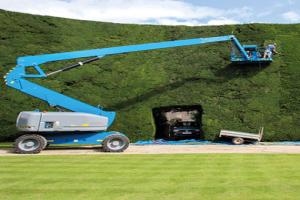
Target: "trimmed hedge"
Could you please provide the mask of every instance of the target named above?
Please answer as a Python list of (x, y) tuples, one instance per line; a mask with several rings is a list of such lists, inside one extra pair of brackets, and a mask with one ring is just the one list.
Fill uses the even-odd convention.
[[(272, 64), (266, 67), (262, 66), (231, 65), (229, 60), (230, 50), (230, 43), (224, 43), (176, 48), (118, 55), (106, 57), (95, 63), (54, 76), (44, 80), (33, 80), (45, 86), (94, 105), (100, 105), (108, 110), (113, 110), (118, 113), (116, 121), (111, 129), (120, 131), (125, 133), (134, 141), (138, 139), (152, 139), (155, 131), (152, 109), (156, 107), (174, 105), (202, 105), (204, 113), (203, 120), (206, 139), (215, 139), (220, 129), (226, 129), (255, 132), (261, 125), (265, 127), (265, 141), (292, 140), (300, 140), (300, 104), (300, 51), (298, 45), (300, 41), (300, 24), (288, 25), (257, 24), (202, 27), (170, 26), (130, 25), (83, 21), (16, 13), (4, 11), (0, 11), (0, 72), (3, 76), (15, 65), (17, 56), (31, 55), (134, 44), (200, 37), (227, 35), (233, 32), (243, 44), (254, 44), (265, 45), (269, 42), (276, 42), (279, 46), (280, 55), (276, 55)], [(51, 110), (46, 103), (6, 87), (2, 78), (1, 82), (0, 113), (1, 119), (0, 123), (1, 131), (0, 140), (10, 140), (16, 135), (15, 120), (18, 112), (25, 110), (33, 110), (37, 108), (44, 110)], [(51, 63), (41, 67), (46, 71), (51, 71), (65, 65), (70, 61)]]

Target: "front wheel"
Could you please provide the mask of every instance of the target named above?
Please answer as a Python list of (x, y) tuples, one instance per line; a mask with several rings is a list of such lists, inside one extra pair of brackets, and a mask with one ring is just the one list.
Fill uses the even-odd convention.
[(129, 144), (129, 140), (126, 136), (119, 134), (114, 134), (107, 136), (104, 140), (102, 144), (103, 151), (108, 152), (122, 152), (128, 148)]
[(46, 146), (45, 143), (45, 139), (43, 136), (35, 134), (28, 134), (18, 137), (15, 141), (15, 151), (16, 153), (25, 154), (36, 154), (40, 152)]

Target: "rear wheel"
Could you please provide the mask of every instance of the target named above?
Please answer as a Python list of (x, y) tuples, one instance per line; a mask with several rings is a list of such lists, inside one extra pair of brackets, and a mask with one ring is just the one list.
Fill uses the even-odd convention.
[(128, 148), (129, 144), (129, 140), (126, 136), (119, 134), (114, 134), (107, 136), (104, 140), (102, 144), (103, 151), (108, 152), (122, 152)]
[(236, 145), (240, 145), (244, 143), (244, 139), (239, 137), (235, 137), (237, 138), (232, 138), (232, 143)]
[(45, 141), (46, 140), (43, 136), (35, 134), (28, 134), (18, 137), (15, 141), (15, 151), (16, 153), (25, 154), (36, 154), (40, 152), (46, 146)]

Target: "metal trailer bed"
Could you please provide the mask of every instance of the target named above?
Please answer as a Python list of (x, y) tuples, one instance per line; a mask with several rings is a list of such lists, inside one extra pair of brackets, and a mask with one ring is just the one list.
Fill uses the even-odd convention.
[(262, 126), (257, 134), (242, 132), (226, 130), (221, 130), (219, 136), (219, 137), (223, 137), (230, 138), (232, 139), (232, 143), (238, 145), (242, 144), (246, 141), (256, 141), (260, 142), (262, 140), (264, 128)]

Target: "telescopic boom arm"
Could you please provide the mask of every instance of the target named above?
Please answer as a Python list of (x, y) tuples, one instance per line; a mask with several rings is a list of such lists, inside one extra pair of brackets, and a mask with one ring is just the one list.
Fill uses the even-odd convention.
[[(108, 127), (111, 125), (115, 117), (115, 112), (109, 112), (105, 111), (100, 108), (93, 106), (46, 88), (25, 79), (28, 78), (43, 78), (64, 71), (72, 69), (97, 60), (105, 56), (126, 53), (160, 49), (187, 46), (205, 44), (219, 42), (231, 41), (241, 54), (243, 60), (249, 61), (251, 59), (243, 47), (239, 42), (235, 36), (231, 35), (226, 36), (180, 40), (152, 43), (124, 46), (78, 51), (30, 56), (20, 57), (17, 60), (17, 66), (14, 68), (4, 77), (7, 85), (32, 96), (40, 99), (49, 103), (50, 106), (57, 106), (76, 112), (82, 112), (104, 116), (108, 118)], [(47, 74), (38, 66), (50, 62), (81, 58), (90, 57), (89, 59)], [(26, 73), (26, 67), (33, 67), (37, 73), (33, 74)]]

